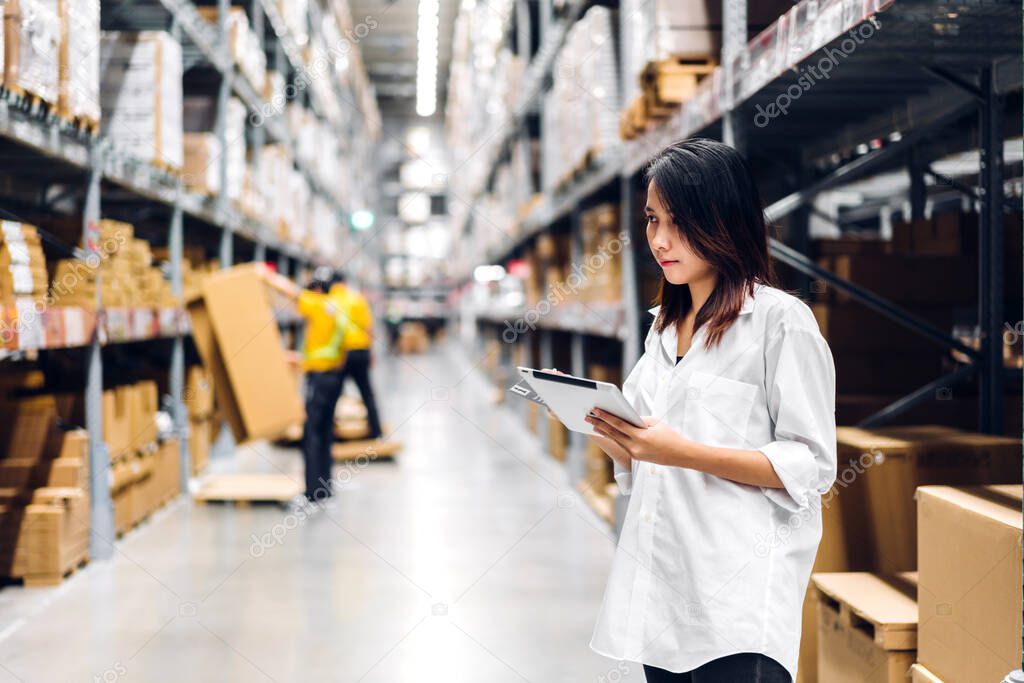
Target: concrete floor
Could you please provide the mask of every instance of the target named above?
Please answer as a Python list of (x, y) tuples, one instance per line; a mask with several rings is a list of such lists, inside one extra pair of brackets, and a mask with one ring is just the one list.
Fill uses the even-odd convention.
[[(639, 667), (603, 659), (587, 648), (614, 546), (608, 530), (569, 487), (562, 468), (549, 459), (516, 413), (490, 403), (491, 390), (472, 366), (480, 360), (449, 346), (424, 356), (380, 359), (374, 375), (387, 423), (405, 448), (397, 463), (348, 464), (334, 471), (342, 489), (336, 499), (312, 516), (271, 507), (200, 506), (181, 499), (118, 543), (112, 559), (95, 562), (58, 588), (26, 590), (16, 587), (0, 589), (0, 682), (65, 682), (301, 681), (541, 683), (643, 681)], [(298, 452), (257, 444), (213, 463), (213, 470), (284, 472), (302, 481)]]

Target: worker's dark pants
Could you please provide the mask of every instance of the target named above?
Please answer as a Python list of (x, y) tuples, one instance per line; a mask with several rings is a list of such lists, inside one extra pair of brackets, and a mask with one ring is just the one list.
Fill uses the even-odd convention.
[(374, 439), (379, 438), (382, 434), (379, 416), (370, 379), (370, 351), (366, 349), (358, 349), (348, 351), (342, 373), (345, 378), (350, 377), (355, 381), (367, 411), (367, 419), (370, 433), (369, 438)]
[(331, 495), (330, 485), (332, 460), (331, 447), (333, 443), (335, 406), (340, 396), (343, 381), (341, 370), (326, 372), (307, 372), (306, 377), (306, 419), (303, 436), (302, 447), (305, 469), (306, 497), (310, 500), (322, 499)]

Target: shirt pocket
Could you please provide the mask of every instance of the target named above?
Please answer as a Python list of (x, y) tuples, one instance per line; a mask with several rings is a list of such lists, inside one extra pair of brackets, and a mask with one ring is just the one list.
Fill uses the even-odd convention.
[(757, 448), (747, 439), (747, 431), (758, 388), (756, 385), (700, 371), (694, 371), (687, 380), (684, 405), (683, 432), (686, 437), (706, 445), (736, 448)]

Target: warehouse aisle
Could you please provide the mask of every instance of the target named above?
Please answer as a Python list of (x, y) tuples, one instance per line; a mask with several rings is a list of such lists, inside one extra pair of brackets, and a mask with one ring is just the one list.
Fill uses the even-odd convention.
[[(568, 488), (563, 469), (548, 461), (517, 415), (490, 403), (491, 389), (471, 367), (476, 359), (449, 345), (424, 356), (381, 358), (375, 376), (388, 424), (406, 447), (398, 463), (350, 464), (335, 470), (342, 489), (336, 500), (313, 516), (267, 507), (238, 508), (177, 503), (119, 544), (113, 560), (94, 563), (59, 589), (0, 591), (0, 683), (84, 680), (166, 682), (195, 681), (359, 681), (372, 682), (473, 681), (500, 682), (643, 681), (642, 671), (592, 655), (587, 646), (613, 548), (606, 528)], [(285, 472), (300, 478), (298, 453), (262, 445), (241, 448), (238, 457), (212, 467)]]

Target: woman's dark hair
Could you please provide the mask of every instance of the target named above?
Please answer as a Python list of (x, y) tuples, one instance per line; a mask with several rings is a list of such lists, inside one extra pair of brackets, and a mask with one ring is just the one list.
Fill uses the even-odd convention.
[[(759, 194), (749, 167), (742, 155), (732, 147), (712, 140), (696, 138), (678, 142), (662, 150), (648, 165), (645, 175), (648, 183), (652, 182), (685, 243), (716, 270), (718, 277), (715, 289), (696, 315), (694, 331), (707, 324), (706, 349), (717, 345), (728, 328), (737, 317), (747, 294), (753, 292), (755, 284), (771, 284), (774, 279), (768, 248), (768, 235)], [(688, 285), (674, 285), (663, 279), (657, 302), (661, 306), (654, 324), (659, 333), (683, 320), (693, 304)]]

